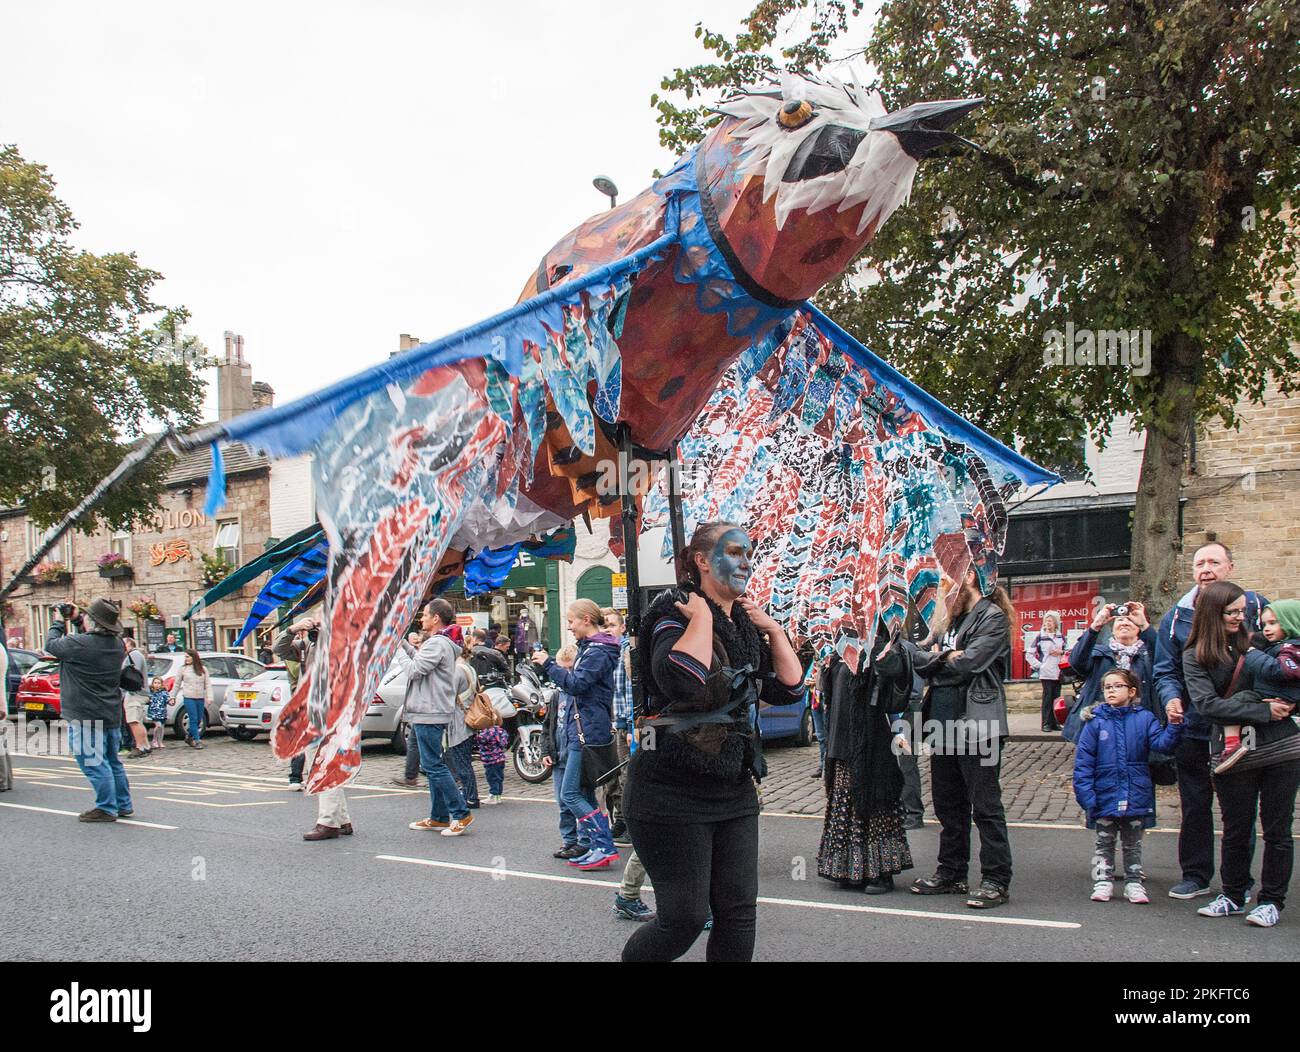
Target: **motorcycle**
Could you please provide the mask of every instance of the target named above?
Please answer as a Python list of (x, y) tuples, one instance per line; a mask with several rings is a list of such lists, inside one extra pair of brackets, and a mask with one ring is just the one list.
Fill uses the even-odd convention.
[(516, 710), (512, 716), (502, 718), (510, 736), (509, 746), (515, 769), (521, 779), (532, 784), (540, 784), (552, 776), (552, 768), (544, 764), (542, 744), (546, 711), (558, 701), (558, 689), (543, 682), (535, 666), (525, 662), (518, 668), (518, 681), (508, 689), (508, 703)]

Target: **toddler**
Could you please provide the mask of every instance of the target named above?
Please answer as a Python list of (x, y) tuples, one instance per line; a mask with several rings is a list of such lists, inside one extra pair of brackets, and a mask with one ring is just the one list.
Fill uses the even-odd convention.
[(477, 731), (475, 737), (480, 758), (483, 764), (489, 789), (488, 805), (500, 804), (503, 790), (508, 734), (502, 726), (493, 726)]
[[(1300, 703), (1300, 600), (1280, 600), (1261, 611), (1260, 620), (1262, 633), (1268, 643), (1267, 647), (1251, 649), (1246, 655), (1238, 690), (1254, 690), (1264, 698), (1278, 697), (1285, 701)], [(1243, 739), (1241, 725), (1229, 725), (1224, 728), (1224, 748), (1214, 769), (1216, 775), (1228, 771), (1246, 756), (1251, 746), (1248, 739)]]
[(1182, 736), (1181, 717), (1170, 717), (1170, 725), (1162, 729), (1158, 718), (1140, 704), (1140, 682), (1130, 670), (1114, 669), (1102, 678), (1102, 702), (1094, 707), (1078, 738), (1073, 779), (1076, 798), (1086, 815), (1088, 828), (1096, 828), (1092, 901), (1107, 902), (1112, 896), (1117, 838), (1122, 840), (1125, 877), (1124, 896), (1132, 903), (1149, 903), (1143, 883), (1141, 849), (1144, 829), (1155, 825), (1155, 794), (1148, 764), (1151, 751), (1173, 754)]
[(163, 740), (166, 728), (167, 709), (171, 699), (160, 677), (154, 677), (150, 683), (150, 692), (146, 715), (153, 723), (151, 748), (160, 749), (164, 747)]

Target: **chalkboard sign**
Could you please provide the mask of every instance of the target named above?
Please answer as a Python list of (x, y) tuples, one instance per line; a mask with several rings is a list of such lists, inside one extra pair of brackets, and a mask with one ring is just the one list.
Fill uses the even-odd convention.
[(217, 650), (215, 620), (210, 618), (200, 619), (195, 618), (191, 622), (194, 640), (194, 649), (201, 652)]
[(160, 652), (165, 643), (165, 626), (163, 621), (154, 619), (148, 619), (145, 624), (146, 648), (148, 652), (153, 653)]

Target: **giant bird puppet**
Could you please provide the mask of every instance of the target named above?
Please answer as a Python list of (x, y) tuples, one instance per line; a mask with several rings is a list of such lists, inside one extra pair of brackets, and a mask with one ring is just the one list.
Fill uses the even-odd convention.
[(662, 450), (681, 438), (685, 457), (710, 469), (709, 482), (686, 502), (690, 521), (722, 516), (747, 525), (757, 545), (752, 597), (771, 607), (795, 634), (838, 649), (854, 665), (881, 617), (897, 621), (911, 602), (928, 612), (941, 568), (958, 579), (969, 565), (991, 566), (1005, 541), (1005, 498), (1022, 485), (1055, 478), (969, 424), (875, 357), (811, 305), (807, 298), (843, 271), (908, 194), (925, 152), (957, 138), (946, 130), (980, 100), (920, 103), (888, 115), (878, 97), (849, 82), (793, 75), (723, 101), (720, 121), (694, 151), (639, 196), (578, 226), (543, 256), (514, 307), (484, 322), (412, 350), (305, 398), (227, 421), (214, 441), (209, 509), (224, 499), (220, 443), (239, 440), (281, 457), (313, 451), (319, 516), (330, 540), (323, 636), (314, 663), (273, 731), (273, 750), (281, 759), (317, 747), (306, 785), (314, 792), (347, 782), (360, 766), (360, 725), (373, 691), (448, 553), (508, 544), (582, 515), (610, 516), (619, 500), (597, 484), (621, 425), (643, 449)]

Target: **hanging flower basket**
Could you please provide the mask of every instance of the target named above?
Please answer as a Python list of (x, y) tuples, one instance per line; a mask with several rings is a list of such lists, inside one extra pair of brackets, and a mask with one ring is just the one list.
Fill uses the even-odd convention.
[(210, 556), (205, 553), (201, 553), (203, 568), (202, 579), (205, 587), (211, 588), (222, 581), (235, 570), (234, 566), (218, 556)]
[(109, 579), (132, 578), (134, 570), (131, 564), (121, 553), (111, 552), (100, 557), (97, 563), (100, 576)]
[(158, 619), (161, 615), (160, 609), (152, 599), (145, 597), (141, 597), (129, 605), (128, 609), (140, 620)]
[(71, 582), (72, 576), (65, 564), (57, 562), (45, 561), (36, 566), (32, 572), (32, 576), (39, 585), (65, 585)]

